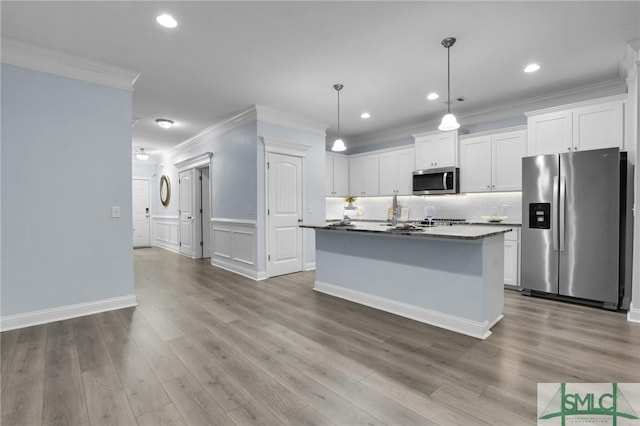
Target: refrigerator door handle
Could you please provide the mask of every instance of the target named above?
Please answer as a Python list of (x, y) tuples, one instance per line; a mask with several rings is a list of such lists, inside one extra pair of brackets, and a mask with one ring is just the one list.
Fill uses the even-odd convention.
[(559, 250), (564, 252), (565, 248), (565, 231), (566, 211), (565, 213), (566, 205), (566, 176), (563, 176), (560, 181), (559, 214)]
[(552, 241), (552, 245), (553, 251), (558, 251), (558, 215), (557, 208), (555, 204), (559, 199), (558, 193), (559, 191), (559, 177), (554, 175), (553, 180), (553, 194), (551, 206), (551, 215)]

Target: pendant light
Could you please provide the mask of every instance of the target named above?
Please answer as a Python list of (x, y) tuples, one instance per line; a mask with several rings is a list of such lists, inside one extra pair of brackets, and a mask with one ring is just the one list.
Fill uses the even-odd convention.
[(458, 129), (460, 125), (453, 114), (451, 114), (450, 107), (451, 103), (450, 98), (450, 47), (454, 45), (457, 39), (453, 37), (449, 37), (442, 40), (441, 44), (447, 49), (447, 54), (448, 62), (447, 66), (448, 72), (447, 78), (448, 82), (448, 89), (447, 114), (443, 118), (441, 123), (438, 128), (438, 129), (442, 131), (446, 131)]
[(332, 151), (337, 152), (345, 151), (347, 149), (340, 135), (340, 98), (339, 94), (341, 89), (343, 88), (343, 84), (336, 84), (332, 87), (337, 91), (338, 95), (338, 137), (335, 141), (331, 149)]

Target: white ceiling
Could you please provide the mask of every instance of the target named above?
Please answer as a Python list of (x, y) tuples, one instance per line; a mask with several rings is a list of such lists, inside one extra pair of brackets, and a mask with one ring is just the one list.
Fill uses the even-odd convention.
[[(341, 128), (343, 139), (363, 141), (376, 132), (421, 121), (436, 120), (446, 109), (446, 51), (439, 42), (449, 35), (459, 39), (451, 51), (452, 99), (463, 95), (467, 100), (451, 105), (454, 113), (464, 114), (515, 101), (618, 78), (620, 61), (624, 58), (626, 42), (640, 38), (640, 2), (479, 2), (268, 2), (196, 2), (117, 1), (109, 2), (1, 1), (2, 35), (139, 71), (141, 75), (134, 89), (133, 115), (141, 118), (133, 130), (133, 146), (151, 151), (167, 149), (191, 137), (215, 123), (256, 103), (304, 116), (329, 125), (328, 133), (336, 133), (336, 94), (332, 84), (341, 82), (345, 86), (341, 94)], [(160, 13), (170, 13), (179, 21), (177, 29), (161, 28), (154, 20)], [(174, 119), (176, 126), (167, 132), (154, 125), (155, 118)], [(521, 72), (526, 64), (533, 61), (541, 63), (542, 70), (532, 75)], [(426, 94), (436, 90), (442, 97), (436, 101), (426, 101)], [(365, 110), (373, 115), (368, 121), (359, 117)]]

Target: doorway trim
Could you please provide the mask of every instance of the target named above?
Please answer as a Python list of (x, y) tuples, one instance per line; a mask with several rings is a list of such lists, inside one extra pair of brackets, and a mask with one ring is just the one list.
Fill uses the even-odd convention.
[[(192, 180), (192, 191), (194, 196), (200, 188), (200, 182), (196, 175), (200, 173), (202, 168), (209, 167), (209, 183), (207, 189), (211, 195), (211, 188), (212, 182), (211, 177), (213, 153), (211, 152), (204, 152), (204, 153), (173, 163), (177, 170), (178, 175), (182, 172), (192, 169), (194, 170), (194, 176)], [(211, 241), (211, 217), (206, 220), (202, 220), (200, 226), (200, 235), (198, 239), (202, 237), (202, 233), (205, 232), (203, 228), (206, 226), (206, 232), (208, 232), (210, 241)], [(198, 258), (202, 258), (203, 250), (199, 250), (200, 256), (197, 255), (198, 251), (196, 249), (190, 257), (194, 259)], [(198, 226), (192, 226), (192, 238), (195, 242), (194, 236), (197, 236)], [(209, 216), (211, 216), (213, 202), (210, 194), (209, 199)], [(180, 234), (178, 240), (182, 242), (182, 237)]]
[[(265, 224), (264, 235), (265, 239), (264, 256), (266, 278), (271, 277), (271, 273), (268, 260), (269, 236), (269, 215), (267, 215), (269, 198), (268, 169), (268, 154), (271, 153), (300, 157), (302, 161), (301, 186), (302, 194), (302, 219), (304, 219), (306, 202), (306, 182), (305, 178), (306, 162), (307, 153), (311, 146), (295, 142), (287, 141), (268, 137), (260, 136), (264, 146), (264, 199), (264, 210)], [(304, 232), (302, 232), (301, 241), (302, 271), (306, 263), (305, 242)]]

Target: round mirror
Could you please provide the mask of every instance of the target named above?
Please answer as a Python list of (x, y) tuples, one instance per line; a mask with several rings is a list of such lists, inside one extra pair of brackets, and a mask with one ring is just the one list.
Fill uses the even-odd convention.
[(163, 175), (160, 180), (160, 199), (163, 206), (168, 206), (168, 205), (170, 201), (171, 191), (169, 179), (166, 175)]

